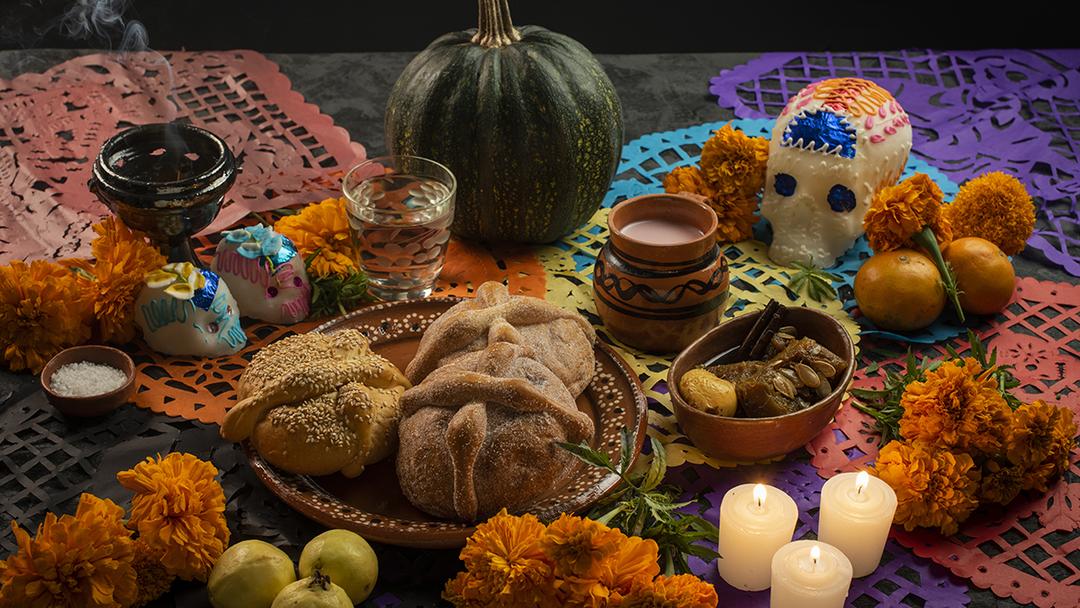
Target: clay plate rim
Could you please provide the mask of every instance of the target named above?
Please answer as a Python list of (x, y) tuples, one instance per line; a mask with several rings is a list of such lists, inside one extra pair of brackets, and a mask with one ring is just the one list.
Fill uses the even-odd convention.
[[(390, 545), (417, 548), (460, 548), (475, 529), (474, 525), (431, 518), (427, 520), (404, 520), (381, 514), (365, 512), (340, 500), (322, 488), (319, 483), (308, 476), (295, 475), (277, 470), (260, 457), (248, 440), (243, 445), (249, 465), (266, 488), (296, 511), (314, 521), (330, 528), (344, 528), (352, 530), (371, 540)], [(640, 380), (620, 354), (600, 339), (593, 345), (596, 356), (610, 361), (630, 387), (631, 395), (625, 396), (618, 404), (624, 407), (632, 405), (637, 423), (633, 464), (640, 455), (645, 440), (648, 423), (648, 406)], [(394, 317), (402, 317), (415, 309), (440, 308), (440, 314), (463, 299), (458, 297), (445, 296), (417, 300), (380, 303), (356, 310), (326, 322), (310, 330), (314, 332), (327, 332), (358, 317), (379, 314), (378, 322)], [(583, 512), (612, 491), (620, 479), (616, 474), (608, 474), (579, 495), (579, 504), (569, 504), (572, 512)], [(336, 511), (358, 512), (375, 518), (380, 523), (360, 523), (327, 509), (313, 500), (311, 494), (320, 495), (325, 500), (329, 499)], [(401, 530), (397, 522), (416, 525), (414, 530)], [(425, 528), (430, 525), (439, 525), (443, 528)], [(386, 525), (387, 520), (396, 525)]]

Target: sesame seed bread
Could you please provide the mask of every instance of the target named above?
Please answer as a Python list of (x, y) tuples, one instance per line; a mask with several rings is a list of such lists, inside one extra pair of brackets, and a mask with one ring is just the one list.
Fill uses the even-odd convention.
[(265, 460), (276, 467), (298, 474), (325, 475), (339, 471), (347, 477), (354, 477), (362, 473), (366, 466), (390, 456), (396, 448), (400, 398), (405, 387), (374, 388), (353, 381), (339, 389), (296, 404), (275, 407), (258, 422), (251, 437), (254, 447)]
[(415, 356), (406, 369), (406, 375), (413, 384), (418, 384), (436, 369), (466, 354), (482, 350), (491, 344), (503, 341), (531, 348), (531, 356), (549, 369), (559, 378), (574, 397), (581, 393), (593, 377), (595, 362), (593, 347), (596, 337), (594, 328), (577, 312), (564, 309), (538, 298), (525, 296), (511, 296), (504, 284), (488, 281), (476, 289), (476, 298), (458, 303), (434, 321), (424, 333)]
[(241, 401), (290, 370), (302, 365), (323, 361), (351, 359), (365, 356), (370, 353), (369, 341), (360, 332), (353, 330), (348, 330), (330, 334), (314, 333), (290, 336), (277, 341), (259, 350), (239, 380), (237, 386), (237, 398)]
[(400, 370), (387, 360), (371, 351), (367, 339), (357, 331), (349, 329), (329, 335), (307, 334), (289, 337), (267, 347), (256, 355), (240, 379), (241, 399), (225, 416), (221, 429), (221, 436), (231, 441), (250, 439), (261, 456), (275, 466), (293, 473), (321, 475), (339, 471), (348, 476), (359, 476), (365, 466), (390, 455), (395, 448), (401, 396), (410, 385)]
[(594, 435), (592, 418), (577, 409), (575, 398), (557, 375), (538, 361), (529, 346), (496, 341), (482, 350), (465, 353), (429, 373), (421, 384), (406, 391), (402, 398), (402, 418), (399, 428), (399, 447), (396, 464), (399, 481), (407, 498), (419, 509), (440, 517), (468, 521), (484, 519), (505, 507), (513, 511), (528, 507), (562, 485), (573, 468), (573, 456), (555, 446), (555, 441), (579, 442)]

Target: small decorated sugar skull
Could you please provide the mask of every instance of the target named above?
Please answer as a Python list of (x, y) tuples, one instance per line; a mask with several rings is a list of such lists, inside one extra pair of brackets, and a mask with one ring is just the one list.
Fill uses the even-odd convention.
[(307, 318), (310, 310), (311, 289), (304, 262), (291, 241), (271, 228), (259, 225), (224, 232), (215, 254), (212, 267), (229, 286), (239, 305), (241, 315), (281, 324), (291, 324)]
[(197, 268), (189, 262), (168, 264), (148, 274), (145, 285), (136, 302), (136, 320), (146, 341), (155, 351), (172, 355), (191, 355), (203, 357), (213, 357), (236, 353), (246, 345), (247, 337), (239, 322), (239, 309), (225, 282), (214, 272)]
[(785, 265), (797, 261), (827, 267), (846, 251), (863, 232), (862, 221), (874, 195), (879, 189), (896, 183), (905, 167), (912, 142), (912, 133), (909, 118), (892, 95), (871, 81), (854, 78), (839, 78), (812, 83), (791, 98), (774, 125), (770, 143), (765, 186), (761, 213), (772, 224), (773, 240), (768, 254), (774, 262)]

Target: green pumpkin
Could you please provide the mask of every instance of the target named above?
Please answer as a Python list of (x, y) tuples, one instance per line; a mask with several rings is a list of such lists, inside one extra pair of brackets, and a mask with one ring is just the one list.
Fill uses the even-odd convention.
[(479, 29), (445, 34), (412, 60), (394, 86), (388, 102), (385, 119), (386, 142), (394, 154), (424, 156), (445, 164), (457, 178), (456, 208), (452, 231), (459, 236), (489, 241), (550, 242), (573, 231), (589, 219), (602, 202), (620, 158), (623, 131), (620, 101), (604, 70), (586, 48), (569, 37), (535, 26), (513, 27), (505, 0), (481, 0)]

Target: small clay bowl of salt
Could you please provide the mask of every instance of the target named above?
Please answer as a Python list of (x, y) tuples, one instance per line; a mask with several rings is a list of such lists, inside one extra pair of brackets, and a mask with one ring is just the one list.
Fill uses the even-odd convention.
[(132, 359), (122, 351), (111, 347), (95, 345), (86, 345), (65, 349), (52, 358), (43, 369), (40, 376), (40, 382), (49, 402), (64, 415), (74, 417), (94, 417), (106, 414), (132, 399), (135, 389), (135, 368)]

